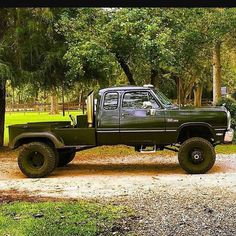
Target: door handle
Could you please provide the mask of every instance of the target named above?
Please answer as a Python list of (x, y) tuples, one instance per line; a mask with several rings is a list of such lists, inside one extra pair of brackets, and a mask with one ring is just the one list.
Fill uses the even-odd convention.
[(121, 115), (123, 118), (130, 115), (129, 113), (122, 113)]

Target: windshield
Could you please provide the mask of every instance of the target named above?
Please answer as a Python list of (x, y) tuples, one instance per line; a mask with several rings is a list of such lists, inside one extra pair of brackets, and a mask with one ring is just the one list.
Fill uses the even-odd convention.
[(170, 99), (167, 98), (161, 91), (154, 89), (154, 92), (157, 96), (161, 102), (164, 106), (172, 106), (173, 105)]

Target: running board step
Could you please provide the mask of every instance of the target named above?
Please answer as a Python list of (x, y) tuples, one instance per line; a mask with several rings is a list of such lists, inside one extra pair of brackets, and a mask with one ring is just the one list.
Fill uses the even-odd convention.
[[(144, 148), (142, 144), (141, 147), (139, 151), (141, 152), (139, 153), (155, 153), (157, 150), (157, 146), (156, 145), (150, 146), (145, 146)], [(153, 147), (152, 148), (152, 149), (149, 148)]]

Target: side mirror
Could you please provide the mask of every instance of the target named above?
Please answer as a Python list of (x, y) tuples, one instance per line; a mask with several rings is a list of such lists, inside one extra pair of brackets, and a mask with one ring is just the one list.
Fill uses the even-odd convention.
[(152, 109), (147, 110), (146, 114), (150, 116), (155, 116), (156, 112), (156, 109), (150, 108)]

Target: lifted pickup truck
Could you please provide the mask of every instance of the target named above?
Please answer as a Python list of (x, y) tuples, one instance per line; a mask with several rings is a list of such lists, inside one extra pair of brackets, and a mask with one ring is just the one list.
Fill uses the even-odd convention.
[(218, 144), (232, 141), (234, 131), (230, 128), (231, 122), (231, 117), (229, 111), (224, 107), (209, 107), (205, 108), (183, 107), (179, 107), (175, 105), (159, 91), (155, 89), (150, 85), (146, 85), (142, 87), (131, 86), (107, 88), (99, 91), (98, 97), (95, 101), (93, 91), (87, 96), (87, 115), (78, 115), (76, 119), (71, 116), (72, 122), (43, 122), (22, 124), (9, 126), (9, 135), (10, 141), (9, 146), (13, 149), (23, 146), (19, 152), (18, 163), (19, 167), (24, 174), (29, 177), (36, 178), (47, 176), (58, 166), (63, 166), (72, 161), (77, 151), (91, 148), (102, 145), (111, 145), (122, 144), (132, 146), (139, 152), (154, 152), (158, 150), (168, 149), (178, 152), (178, 158), (180, 165), (187, 173), (196, 174), (204, 173), (211, 169), (215, 162), (215, 152), (214, 147)]

